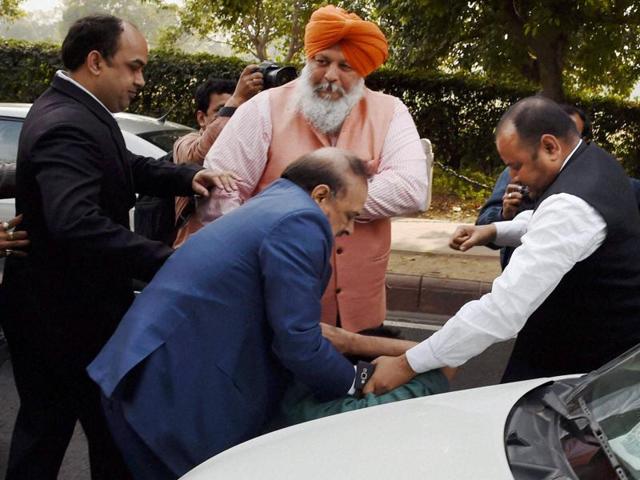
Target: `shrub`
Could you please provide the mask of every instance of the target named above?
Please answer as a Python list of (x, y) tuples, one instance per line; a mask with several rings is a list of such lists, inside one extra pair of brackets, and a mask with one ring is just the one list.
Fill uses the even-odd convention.
[[(398, 96), (405, 102), (412, 114), (421, 136), (429, 138), (432, 142), (436, 159), (459, 171), (478, 171), (485, 175), (497, 175), (503, 168), (494, 146), (493, 129), (507, 106), (518, 100), (535, 92), (522, 87), (494, 84), (475, 78), (459, 75), (442, 75), (382, 70), (367, 78), (368, 87)], [(145, 72), (147, 84), (138, 99), (130, 106), (129, 111), (154, 116), (160, 116), (169, 113), (169, 119), (195, 127), (195, 105), (193, 97), (196, 87), (208, 77), (237, 78), (245, 64), (237, 58), (226, 58), (205, 54), (190, 55), (173, 51), (152, 51)], [(57, 46), (50, 44), (3, 40), (0, 43), (0, 101), (13, 102), (33, 102), (46, 88), (56, 70), (61, 67)], [(587, 98), (575, 97), (568, 100), (584, 109), (593, 119), (595, 141), (621, 160), (630, 175), (640, 176), (640, 108), (636, 104), (608, 98)]]

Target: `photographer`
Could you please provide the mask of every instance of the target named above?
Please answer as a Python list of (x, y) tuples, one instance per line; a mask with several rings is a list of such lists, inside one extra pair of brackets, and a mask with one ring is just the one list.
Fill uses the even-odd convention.
[(248, 65), (241, 74), (234, 89), (233, 81), (211, 78), (197, 88), (195, 96), (197, 110), (196, 115), (197, 122), (200, 128), (199, 132), (190, 133), (178, 139), (174, 145), (174, 161), (179, 164), (188, 163), (195, 163), (201, 166), (205, 156), (230, 118), (238, 107), (263, 89), (263, 77), (257, 65)]
[[(173, 157), (176, 164), (196, 164), (201, 166), (207, 153), (237, 108), (263, 89), (263, 76), (257, 65), (249, 65), (244, 68), (236, 85), (230, 80), (210, 78), (197, 88), (195, 96), (196, 104), (196, 117), (200, 130), (181, 137), (174, 143)], [(203, 226), (195, 217), (190, 214), (193, 206), (190, 202), (192, 197), (176, 197), (176, 218), (188, 217), (177, 233), (174, 247), (180, 246), (193, 233)]]

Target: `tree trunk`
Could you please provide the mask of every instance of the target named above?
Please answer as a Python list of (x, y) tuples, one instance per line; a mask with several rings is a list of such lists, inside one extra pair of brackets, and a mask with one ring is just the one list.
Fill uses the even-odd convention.
[(503, 0), (500, 4), (505, 23), (504, 27), (514, 40), (524, 45), (536, 57), (534, 62), (523, 62), (523, 74), (527, 70), (527, 75), (530, 80), (538, 81), (542, 89), (542, 95), (561, 103), (565, 100), (562, 75), (567, 45), (567, 33), (559, 27), (547, 25), (534, 31), (526, 31), (525, 27), (527, 19), (522, 17), (513, 0)]
[(565, 101), (565, 96), (562, 77), (567, 41), (565, 34), (559, 31), (542, 31), (534, 38), (529, 36), (530, 42), (530, 46), (537, 58), (536, 66), (537, 64), (542, 91), (542, 95), (555, 101), (561, 103)]

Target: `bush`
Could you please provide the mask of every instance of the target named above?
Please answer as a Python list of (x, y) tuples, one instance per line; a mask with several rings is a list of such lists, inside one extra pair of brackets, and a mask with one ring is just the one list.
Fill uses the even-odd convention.
[[(449, 76), (382, 70), (367, 78), (368, 87), (401, 97), (410, 110), (421, 136), (429, 138), (432, 142), (436, 159), (459, 171), (475, 170), (484, 175), (497, 175), (503, 168), (494, 146), (493, 130), (504, 110), (512, 103), (535, 92), (526, 88), (494, 84), (474, 78), (458, 75)], [(236, 58), (226, 58), (205, 54), (190, 55), (172, 51), (152, 51), (145, 73), (147, 85), (128, 111), (154, 116), (159, 116), (169, 113), (169, 119), (195, 127), (195, 106), (193, 95), (197, 86), (209, 76), (236, 79), (246, 63)], [(61, 68), (57, 45), (2, 40), (0, 44), (0, 101), (13, 102), (32, 102), (46, 89), (56, 69)], [(568, 100), (584, 109), (593, 119), (595, 141), (620, 159), (630, 175), (640, 176), (640, 108), (635, 104), (608, 98), (585, 98), (575, 97)]]

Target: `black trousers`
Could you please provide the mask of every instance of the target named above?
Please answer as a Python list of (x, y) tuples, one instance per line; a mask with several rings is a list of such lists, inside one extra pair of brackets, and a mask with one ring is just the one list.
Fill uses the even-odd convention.
[(2, 323), (10, 350), (15, 382), (20, 399), (20, 405), (13, 433), (9, 456), (6, 480), (55, 480), (78, 419), (87, 437), (92, 480), (127, 480), (131, 477), (109, 433), (101, 406), (99, 389), (89, 378), (84, 369), (87, 361), (80, 352), (83, 345), (77, 344), (77, 351), (69, 351), (68, 343), (65, 347), (36, 328), (33, 315), (37, 313), (27, 304), (20, 305), (18, 314), (16, 305), (9, 306), (6, 297), (0, 308), (2, 315)]

